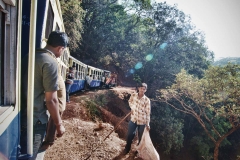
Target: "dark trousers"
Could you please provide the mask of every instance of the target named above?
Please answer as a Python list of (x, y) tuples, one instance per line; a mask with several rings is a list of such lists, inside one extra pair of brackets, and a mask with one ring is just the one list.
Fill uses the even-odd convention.
[(65, 82), (66, 90), (66, 101), (69, 102), (70, 98), (69, 100), (69, 95), (72, 84), (66, 83)]
[[(45, 139), (44, 141), (50, 144), (53, 144), (55, 139), (56, 131), (56, 125), (55, 125), (53, 120), (51, 116), (50, 115), (49, 120), (47, 125), (47, 129)], [(62, 112), (60, 112), (60, 115), (62, 115)]]
[(140, 142), (144, 131), (145, 125), (136, 125), (138, 124), (131, 122), (133, 121), (129, 121), (128, 127), (127, 142), (126, 147), (125, 145), (125, 149), (128, 153), (130, 151), (132, 142), (136, 134), (136, 130), (138, 130), (138, 145)]
[[(33, 160), (36, 158), (38, 151), (42, 143), (45, 133), (47, 124), (43, 124), (39, 121), (37, 121), (37, 122), (33, 127), (33, 154), (31, 158), (26, 158), (26, 160), (28, 159)], [(28, 140), (27, 133), (27, 126), (22, 126), (21, 129), (21, 134), (20, 141), (21, 151), (20, 149), (21, 154), (26, 154), (27, 152), (27, 138)], [(25, 159), (24, 157), (22, 158), (18, 158), (21, 159)]]

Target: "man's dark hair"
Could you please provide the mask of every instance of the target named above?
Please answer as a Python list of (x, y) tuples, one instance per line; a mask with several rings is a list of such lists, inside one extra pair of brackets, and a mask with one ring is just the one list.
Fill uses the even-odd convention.
[(146, 83), (142, 83), (141, 82), (140, 87), (145, 87), (147, 90), (147, 84)]
[(66, 33), (57, 31), (52, 31), (54, 32), (51, 32), (47, 41), (47, 44), (53, 47), (63, 46), (65, 48), (67, 47), (69, 42), (68, 43), (68, 38)]

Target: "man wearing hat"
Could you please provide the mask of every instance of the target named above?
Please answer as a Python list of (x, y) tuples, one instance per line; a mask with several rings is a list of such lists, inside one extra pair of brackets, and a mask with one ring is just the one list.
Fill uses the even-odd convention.
[[(62, 123), (61, 117), (59, 111), (59, 103), (57, 95), (58, 85), (58, 67), (57, 58), (61, 56), (68, 44), (68, 37), (64, 32), (52, 31), (49, 36), (46, 47), (43, 49), (36, 49), (35, 62), (34, 87), (34, 115), (33, 120), (34, 124), (33, 129), (33, 155), (31, 159), (35, 159), (44, 137), (48, 121), (48, 117), (45, 110), (48, 110), (53, 121), (56, 127), (57, 135), (61, 136), (65, 133), (65, 129)], [(21, 129), (21, 143), (20, 141), (21, 146), (26, 146), (26, 142), (27, 138), (26, 133), (27, 124), (26, 117), (27, 104), (26, 106), (27, 98), (27, 76), (28, 78), (27, 67), (28, 67), (24, 61), (28, 59), (28, 57), (23, 60), (22, 81), (22, 89), (23, 93), (21, 118), (23, 123)], [(25, 149), (20, 151), (22, 154), (26, 153)], [(46, 105), (47, 106), (43, 105), (45, 100)]]

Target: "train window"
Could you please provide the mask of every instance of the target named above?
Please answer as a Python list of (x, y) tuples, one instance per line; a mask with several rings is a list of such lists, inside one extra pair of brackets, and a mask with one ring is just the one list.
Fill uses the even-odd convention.
[(56, 28), (55, 29), (56, 31), (60, 31), (60, 28), (58, 24), (56, 24)]
[(6, 23), (10, 23), (12, 19), (6, 19), (7, 15), (5, 14), (9, 14), (9, 16), (13, 16), (6, 10), (2, 11), (0, 11), (0, 49), (1, 54), (0, 61), (0, 68), (1, 66), (0, 73), (1, 76), (0, 81), (1, 86), (0, 99), (0, 105), (3, 106), (10, 106), (10, 105), (15, 103), (15, 91), (16, 87), (14, 82), (15, 74), (15, 63), (14, 65), (15, 59), (15, 54), (14, 56), (15, 51), (16, 43), (12, 41), (14, 36), (10, 36), (11, 33), (15, 33), (10, 30), (12, 29), (14, 24), (13, 25), (9, 25)]
[(82, 71), (82, 67), (84, 66), (80, 66), (80, 72), (79, 70), (80, 74), (80, 79), (83, 79)]
[(1, 75), (0, 82), (0, 86), (1, 84), (0, 89), (1, 87), (0, 96), (0, 104), (2, 104), (2, 99), (3, 99), (2, 95), (3, 83), (3, 75), (2, 71), (3, 69), (1, 68), (5, 67), (3, 65), (4, 60), (3, 62), (4, 48), (3, 49), (4, 44), (4, 32), (3, 34), (4, 28), (4, 16), (3, 12), (0, 12), (0, 77)]
[(76, 65), (76, 69), (78, 72), (79, 69), (77, 68), (79, 68), (77, 63)]
[(64, 63), (68, 63), (67, 59), (68, 61), (68, 54), (67, 50), (64, 50), (63, 57), (62, 55)]
[(84, 68), (85, 67), (81, 66), (81, 79), (84, 79)]
[(86, 73), (86, 69), (83, 65), (82, 76), (82, 78), (85, 79)]
[[(16, 82), (16, 49), (17, 45), (15, 40), (17, 35), (16, 25), (17, 25), (15, 17), (17, 16), (16, 7), (5, 4), (5, 9), (0, 7), (1, 8), (0, 13), (0, 105), (1, 105), (0, 109), (2, 108), (2, 106), (6, 107), (6, 108), (10, 107), (14, 105), (16, 101), (16, 87), (17, 89)], [(1, 115), (1, 111), (4, 109), (0, 110), (0, 111), (0, 115)]]
[(49, 35), (53, 29), (54, 14), (52, 7), (50, 3), (50, 2), (49, 0), (48, 11), (46, 23), (45, 38), (48, 38)]

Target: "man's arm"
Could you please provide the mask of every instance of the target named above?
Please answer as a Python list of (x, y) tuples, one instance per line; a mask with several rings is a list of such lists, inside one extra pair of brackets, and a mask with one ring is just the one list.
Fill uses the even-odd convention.
[(59, 112), (59, 103), (57, 97), (57, 91), (52, 91), (54, 92), (45, 92), (46, 105), (49, 112), (56, 126), (57, 131), (58, 135), (58, 136), (62, 136), (65, 131), (65, 128), (63, 127), (61, 118)]
[(148, 99), (146, 106), (146, 122), (147, 120), (146, 124), (147, 130), (150, 130), (150, 117), (151, 109), (150, 100)]
[(134, 101), (133, 102), (134, 97), (133, 93), (130, 97), (129, 101), (128, 99), (129, 106), (131, 109), (132, 111), (133, 107)]

